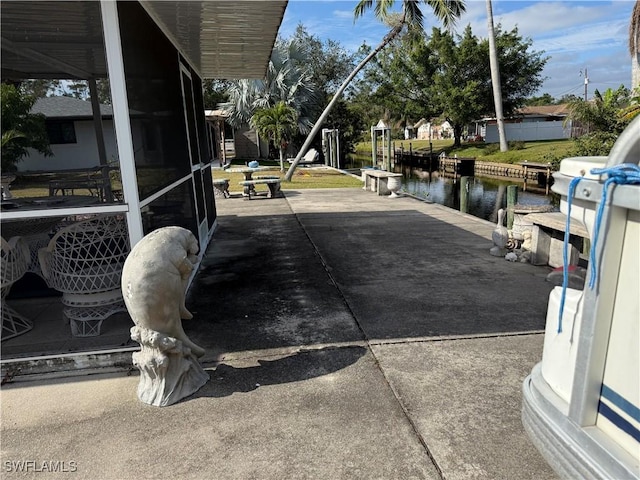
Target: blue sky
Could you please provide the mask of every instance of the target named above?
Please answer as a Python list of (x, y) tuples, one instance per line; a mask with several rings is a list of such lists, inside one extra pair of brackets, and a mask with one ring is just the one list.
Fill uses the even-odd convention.
[[(589, 99), (596, 88), (602, 92), (608, 88), (616, 88), (622, 84), (629, 87), (631, 82), (631, 61), (627, 46), (629, 22), (634, 0), (595, 1), (531, 1), (493, 0), (494, 24), (501, 23), (505, 31), (517, 26), (522, 37), (533, 39), (532, 50), (543, 51), (549, 59), (542, 75), (547, 78), (537, 94), (548, 93), (557, 98), (565, 94), (584, 95), (584, 71), (587, 70), (589, 81), (587, 88)], [(387, 29), (370, 13), (354, 22), (353, 10), (357, 0), (290, 0), (279, 33), (288, 38), (299, 23), (303, 23), (308, 32), (324, 40), (329, 39), (338, 41), (345, 49), (355, 51), (364, 42), (370, 45), (378, 45)], [(484, 0), (467, 0), (467, 10), (457, 24), (457, 32), (461, 32), (467, 24), (471, 24), (474, 34), (479, 37), (487, 37), (486, 4)], [(434, 23), (427, 6), (425, 6), (425, 30), (430, 31)]]

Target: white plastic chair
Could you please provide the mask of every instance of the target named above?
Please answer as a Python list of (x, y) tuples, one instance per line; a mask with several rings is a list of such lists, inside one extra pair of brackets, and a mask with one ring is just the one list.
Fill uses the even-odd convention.
[(31, 330), (33, 326), (33, 322), (24, 317), (7, 305), (5, 299), (11, 288), (11, 286), (23, 276), (29, 268), (30, 258), (29, 248), (21, 237), (14, 237), (7, 241), (0, 236), (1, 244), (1, 297), (2, 319), (2, 341), (9, 339), (27, 332)]
[[(312, 164), (317, 162), (319, 158), (319, 152), (313, 148), (312, 148), (307, 151), (307, 152), (301, 159), (299, 163), (300, 165), (305, 164)], [(287, 159), (287, 161), (292, 164), (295, 160), (295, 158), (291, 158)]]
[(50, 240), (48, 246), (39, 250), (39, 261), (44, 276), (51, 287), (63, 293), (64, 316), (71, 322), (72, 335), (82, 337), (99, 335), (102, 323), (104, 319), (120, 311), (126, 311), (122, 296), (120, 283), (123, 265), (130, 250), (126, 224), (122, 217), (111, 215), (101, 215), (88, 220), (80, 221), (62, 229)]

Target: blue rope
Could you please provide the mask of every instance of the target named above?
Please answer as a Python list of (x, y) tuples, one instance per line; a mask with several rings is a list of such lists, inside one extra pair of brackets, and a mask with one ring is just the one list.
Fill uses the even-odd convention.
[[(606, 168), (596, 169), (592, 169), (590, 173), (594, 175), (608, 175), (608, 179), (604, 182), (601, 200), (595, 218), (595, 224), (589, 262), (590, 272), (589, 288), (593, 289), (595, 285), (597, 277), (596, 256), (596, 248), (603, 214), (608, 194), (608, 189), (611, 184), (640, 184), (640, 168), (638, 165), (625, 163)], [(567, 215), (563, 247), (563, 280), (558, 323), (558, 328), (557, 333), (562, 333), (562, 322), (569, 277), (569, 268), (568, 249), (570, 233), (570, 217), (572, 202), (576, 187), (583, 177), (575, 177), (570, 182), (567, 195)]]
[(575, 177), (570, 182), (567, 195), (567, 209), (565, 230), (563, 246), (563, 278), (562, 291), (560, 303), (558, 325), (557, 333), (562, 333), (562, 320), (566, 297), (566, 292), (568, 285), (569, 275), (568, 266), (569, 262), (568, 257), (568, 249), (570, 233), (570, 225), (572, 200), (577, 186), (583, 177)]
[(640, 168), (638, 165), (625, 163), (611, 167), (599, 169), (592, 169), (590, 174), (599, 175), (603, 175), (607, 173), (608, 177), (604, 184), (602, 192), (602, 196), (595, 219), (595, 225), (590, 254), (590, 274), (589, 288), (593, 289), (595, 285), (597, 277), (596, 254), (596, 249), (601, 223), (602, 217), (608, 194), (608, 189), (611, 184), (640, 184)]

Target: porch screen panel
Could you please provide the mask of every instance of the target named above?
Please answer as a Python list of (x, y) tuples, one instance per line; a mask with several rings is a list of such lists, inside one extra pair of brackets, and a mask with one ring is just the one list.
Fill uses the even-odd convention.
[[(204, 115), (196, 115), (196, 125), (198, 133), (200, 153), (201, 161), (206, 164), (211, 162), (213, 159), (213, 152), (211, 152), (210, 145), (207, 138), (206, 123)], [(204, 112), (205, 110), (203, 96), (203, 88), (202, 83), (196, 72), (192, 70), (191, 75), (192, 75), (193, 93), (195, 108), (196, 112)]]
[(191, 171), (182, 97), (178, 52), (137, 2), (118, 2), (118, 10), (122, 41), (122, 48), (135, 158), (139, 195), (142, 200), (176, 181), (189, 175)]
[(143, 224), (143, 230), (145, 235), (158, 228), (169, 226), (179, 226), (188, 229), (198, 238), (198, 224), (193, 206), (194, 204), (193, 186), (190, 179), (183, 182), (175, 188), (150, 203), (141, 209)]
[[(27, 174), (20, 181), (11, 184), (14, 197), (43, 197), (36, 202), (19, 206), (20, 212), (47, 207), (88, 208), (98, 203), (108, 204), (121, 202), (121, 196), (113, 193), (120, 190), (118, 153), (110, 97), (101, 10), (99, 2), (4, 1), (1, 14), (2, 50), (0, 57), (4, 80), (11, 80), (3, 86), (32, 94), (37, 98), (30, 113), (43, 115), (51, 155), (31, 148), (28, 154), (17, 158), (11, 155), (4, 155), (2, 168)], [(69, 199), (48, 199), (63, 194)], [(3, 132), (12, 126), (3, 124)]]
[[(198, 209), (198, 221), (199, 225), (202, 221), (204, 221), (206, 216), (205, 203), (205, 195), (196, 195), (196, 201)], [(203, 170), (198, 170), (194, 172), (194, 187), (197, 192), (204, 192), (203, 187)]]
[(207, 215), (208, 225), (209, 229), (211, 229), (217, 214), (216, 211), (216, 206), (214, 200), (213, 184), (212, 173), (212, 168), (210, 164), (207, 167), (203, 169), (203, 179), (204, 183), (205, 199), (207, 207)]

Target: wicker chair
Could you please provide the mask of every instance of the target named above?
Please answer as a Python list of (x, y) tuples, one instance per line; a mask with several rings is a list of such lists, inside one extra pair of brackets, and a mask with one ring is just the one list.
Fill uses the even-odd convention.
[(98, 336), (104, 319), (120, 311), (126, 311), (122, 296), (120, 283), (123, 265), (130, 249), (125, 221), (121, 217), (112, 215), (101, 215), (88, 220), (80, 221), (62, 229), (52, 238), (47, 247), (39, 249), (39, 262), (44, 276), (51, 287), (63, 293), (64, 317), (71, 322), (72, 335), (81, 337)]
[(7, 242), (4, 238), (0, 237), (1, 243), (1, 297), (2, 319), (2, 341), (9, 339), (27, 332), (31, 330), (33, 326), (32, 322), (15, 311), (6, 304), (5, 299), (14, 283), (20, 279), (28, 270), (30, 262), (30, 253), (27, 245), (21, 237), (13, 237)]

